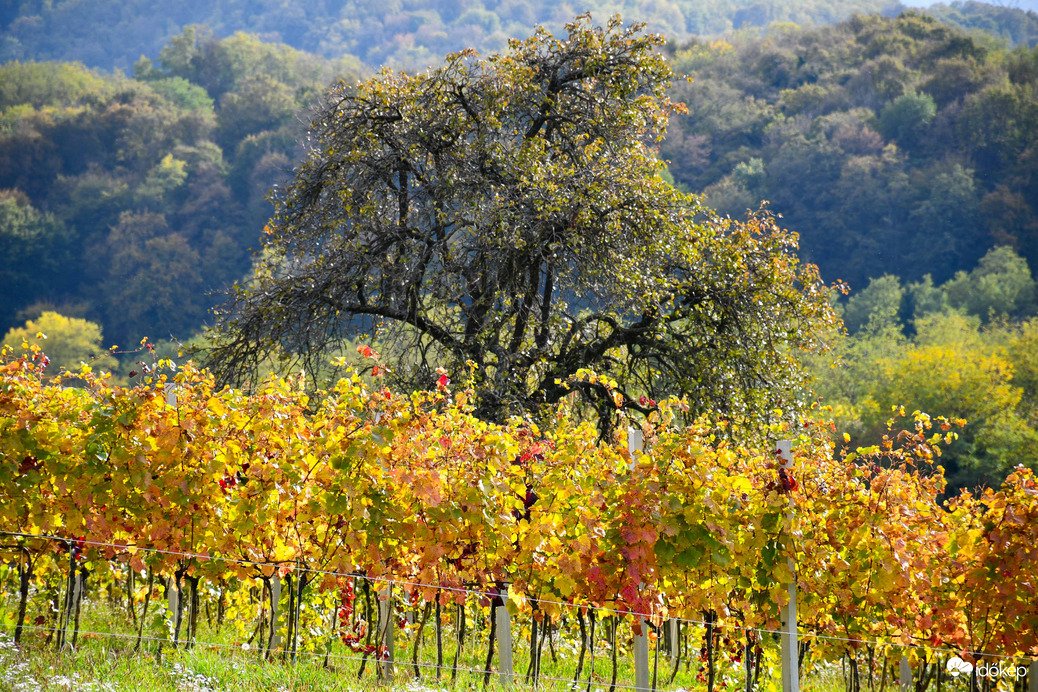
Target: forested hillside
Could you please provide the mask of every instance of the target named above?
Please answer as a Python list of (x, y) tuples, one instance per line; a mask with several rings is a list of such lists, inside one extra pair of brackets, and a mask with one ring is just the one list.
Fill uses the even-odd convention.
[(48, 309), (101, 324), (105, 344), (131, 345), (146, 335), (158, 339), (172, 334), (184, 338), (198, 330), (217, 297), (209, 295), (246, 274), (269, 210), (265, 195), (290, 169), (300, 147), (306, 108), (314, 103), (334, 74), (355, 78), (359, 68), (353, 63), (329, 61), (241, 34), (219, 41), (189, 28), (162, 50), (156, 63), (139, 62), (136, 79), (103, 74), (69, 63), (8, 63), (0, 68), (0, 257), (0, 281), (5, 293), (0, 305), (0, 333)]
[(993, 244), (1012, 245), (1034, 266), (1038, 266), (1038, 178), (1035, 165), (1038, 154), (1038, 52), (1022, 47), (1008, 51), (982, 36), (965, 34), (924, 15), (909, 13), (896, 18), (858, 17), (830, 28), (775, 27), (763, 36), (739, 34), (726, 40), (695, 40), (675, 51), (673, 65), (693, 79), (676, 87), (677, 97), (688, 104), (689, 114), (674, 121), (662, 150), (677, 181), (706, 194), (708, 204), (737, 215), (767, 199), (789, 227), (801, 233), (803, 256), (821, 266), (823, 277), (847, 280), (855, 290), (865, 287), (869, 278), (891, 273), (914, 282), (929, 272), (939, 284), (960, 270), (970, 270)]
[[(767, 26), (773, 22), (825, 25), (844, 20), (855, 14), (881, 13), (891, 17), (917, 2), (888, 0), (590, 0), (577, 3), (558, 3), (541, 0), (468, 0), (464, 2), (399, 0), (378, 3), (359, 0), (313, 0), (289, 3), (261, 0), (245, 4), (233, 0), (162, 2), (156, 0), (86, 3), (70, 0), (12, 0), (0, 4), (0, 60), (76, 60), (92, 67), (129, 69), (141, 55), (153, 56), (188, 24), (206, 24), (221, 38), (241, 31), (333, 59), (351, 53), (371, 65), (390, 64), (398, 68), (422, 68), (439, 62), (446, 53), (472, 46), (485, 53), (504, 49), (508, 38), (526, 36), (536, 24), (558, 31), (577, 14), (590, 10), (600, 21), (617, 12), (630, 21), (644, 21), (673, 41), (684, 42), (694, 36), (719, 35), (733, 30)], [(1014, 44), (1033, 45), (1038, 37), (1038, 14), (971, 0), (931, 6), (928, 11), (943, 21), (1005, 37)]]
[(1023, 3), (1001, 4), (989, 4), (972, 0), (964, 2), (939, 3), (926, 8), (926, 12), (943, 22), (962, 28), (1005, 38), (1012, 45), (1023, 45), (1034, 47), (1038, 39), (1038, 4), (1032, 0)]
[(590, 10), (600, 21), (617, 12), (629, 21), (647, 21), (650, 30), (662, 32), (673, 40), (685, 40), (694, 35), (719, 33), (746, 26), (762, 26), (776, 20), (803, 23), (832, 23), (856, 13), (886, 12), (894, 15), (901, 6), (892, 0), (606, 0), (561, 3), (544, 0), (452, 0), (371, 2), (366, 0), (312, 0), (289, 3), (267, 0), (243, 3), (234, 0), (163, 2), (156, 0), (130, 0), (104, 3), (103, 8), (73, 0), (15, 0), (0, 21), (4, 39), (0, 47), (0, 60), (21, 59), (79, 60), (90, 66), (128, 69), (140, 55), (152, 55), (186, 24), (208, 24), (219, 37), (242, 31), (332, 58), (352, 53), (371, 65), (391, 64), (397, 67), (425, 67), (439, 62), (446, 53), (472, 47), (485, 53), (504, 49), (509, 38), (527, 36), (535, 25), (544, 25), (557, 32), (577, 14)]
[[(677, 181), (706, 194), (708, 203), (736, 215), (766, 199), (802, 237), (802, 255), (820, 265), (827, 280), (843, 278), (857, 291), (886, 272), (914, 282), (929, 272), (939, 284), (961, 270), (970, 271), (992, 245), (1012, 245), (1033, 267), (1038, 259), (1038, 182), (1032, 174), (1038, 147), (1038, 52), (951, 28), (924, 15), (908, 14), (899, 18), (861, 17), (830, 27), (775, 26), (763, 35), (741, 32), (722, 40), (693, 40), (672, 49), (672, 65), (693, 78), (674, 89), (691, 111), (674, 119), (661, 151)], [(49, 308), (99, 323), (107, 343), (133, 344), (143, 335), (185, 337), (197, 331), (216, 298), (207, 294), (244, 275), (269, 211), (265, 194), (295, 164), (307, 113), (335, 74), (354, 79), (366, 69), (352, 58), (332, 61), (241, 33), (222, 40), (204, 28), (188, 27), (153, 56), (136, 62), (133, 78), (102, 73), (69, 63), (6, 63), (0, 71), (0, 243), (8, 261), (2, 269), (6, 298), (0, 311), (0, 334)]]

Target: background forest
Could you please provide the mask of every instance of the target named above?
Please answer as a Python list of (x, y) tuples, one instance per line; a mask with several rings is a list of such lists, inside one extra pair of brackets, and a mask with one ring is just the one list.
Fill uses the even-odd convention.
[[(255, 34), (263, 41), (282, 43), (332, 59), (350, 53), (372, 66), (386, 64), (411, 69), (438, 64), (445, 53), (473, 46), (484, 53), (505, 50), (509, 38), (527, 36), (536, 24), (557, 32), (576, 15), (589, 10), (602, 21), (617, 12), (629, 20), (646, 22), (649, 28), (680, 44), (695, 36), (718, 35), (735, 30), (765, 27), (774, 22), (823, 25), (841, 21), (856, 13), (895, 16), (908, 6), (932, 3), (890, 0), (583, 0), (579, 2), (550, 2), (543, 0), (308, 0), (302, 2), (221, 0), (166, 3), (155, 0), (123, 0), (89, 4), (76, 0), (5, 0), (0, 3), (0, 61), (20, 59), (80, 61), (90, 66), (128, 71), (141, 55), (153, 56), (188, 24), (206, 24), (220, 37), (240, 31)], [(1036, 9), (1033, 0), (986, 4), (972, 1), (934, 4), (927, 11), (945, 22), (1007, 38), (1012, 44), (1032, 44), (1038, 34), (1038, 17), (1015, 8)]]
[[(308, 114), (332, 79), (356, 81), (385, 64), (410, 70), (439, 62), (445, 52), (471, 46), (490, 53), (540, 23), (556, 29), (586, 8), (600, 21), (615, 11), (665, 33), (673, 69), (692, 78), (673, 89), (690, 111), (674, 118), (661, 150), (676, 184), (704, 195), (707, 204), (737, 217), (765, 200), (801, 238), (801, 257), (820, 266), (824, 279), (847, 281), (853, 292), (841, 301), (848, 333), (831, 335), (836, 355), (812, 363), (823, 403), (834, 405), (839, 425), (856, 441), (881, 432), (894, 403), (970, 421), (945, 458), (953, 488), (999, 481), (1013, 465), (1038, 459), (1038, 304), (1030, 268), (1038, 265), (1038, 13), (974, 2), (932, 5), (925, 13), (880, 0), (757, 3), (738, 0), (567, 3), (525, 2), (234, 2), (160, 4), (146, 0), (103, 3), (100, 8), (73, 1), (12, 0), (0, 5), (0, 331), (12, 345), (43, 331), (55, 366), (74, 365), (114, 344), (131, 349), (148, 336), (162, 349), (171, 336), (184, 342), (200, 333), (223, 288), (247, 275), (269, 213), (268, 190), (288, 177), (300, 155)], [(135, 358), (101, 360), (126, 378)]]

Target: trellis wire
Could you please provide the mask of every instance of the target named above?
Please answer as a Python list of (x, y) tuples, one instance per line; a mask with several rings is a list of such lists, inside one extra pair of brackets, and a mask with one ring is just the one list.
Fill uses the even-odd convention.
[[(150, 547), (85, 540), (44, 534), (29, 534), (0, 530), (0, 535), (49, 540), (65, 543), (76, 543), (86, 546), (117, 548), (124, 551), (148, 552), (186, 558), (194, 558), (206, 561), (221, 561), (246, 566), (279, 568), (291, 565), (294, 572), (365, 580), (371, 583), (413, 588), (428, 589), (493, 598), (501, 595), (498, 591), (456, 587), (367, 575), (361, 572), (340, 572), (297, 565), (297, 559), (265, 562), (197, 553), (159, 549)], [(906, 644), (878, 639), (870, 640), (812, 632), (797, 629), (797, 637), (854, 644), (871, 644), (879, 647), (906, 649), (943, 654), (964, 655), (1030, 662), (1031, 658), (915, 644)], [(582, 605), (556, 600), (523, 596), (519, 599), (532, 603), (551, 605), (572, 609), (601, 610), (615, 615), (650, 618), (661, 616), (636, 611), (602, 606)], [(720, 624), (710, 623), (715, 628), (762, 634), (781, 635), (785, 630), (732, 624)], [(708, 623), (702, 619), (667, 616), (682, 624), (706, 627)]]

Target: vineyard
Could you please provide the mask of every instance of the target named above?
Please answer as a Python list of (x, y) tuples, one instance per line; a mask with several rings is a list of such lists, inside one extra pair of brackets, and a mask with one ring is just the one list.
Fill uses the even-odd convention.
[[(71, 377), (48, 379), (42, 352), (4, 353), (0, 363), (0, 544), (4, 595), (2, 628), (24, 646), (71, 647), (80, 635), (81, 595), (89, 592), (124, 610), (138, 628), (124, 639), (126, 650), (191, 647), (214, 621), (229, 627), (228, 643), (261, 659), (347, 655), (384, 673), (386, 628), (399, 627), (411, 651), (397, 651), (396, 670), (429, 679), (494, 668), (495, 616), (501, 610), (525, 625), (526, 650), (515, 671), (536, 679), (541, 658), (562, 645), (562, 630), (572, 631), (573, 681), (598, 678), (617, 687), (617, 652), (647, 633), (656, 644), (653, 684), (673, 681), (684, 659), (689, 684), (712, 690), (726, 684), (720, 671), (738, 663), (752, 681), (772, 655), (791, 583), (796, 586), (802, 670), (839, 664), (847, 690), (881, 689), (906, 654), (919, 692), (940, 681), (947, 659), (955, 654), (975, 664), (1038, 658), (1038, 481), (1022, 466), (997, 490), (945, 499), (939, 447), (953, 441), (955, 422), (895, 411), (891, 432), (872, 448), (843, 449), (822, 414), (772, 431), (773, 439), (792, 439), (792, 462), (781, 466), (773, 443), (743, 446), (716, 434), (717, 425), (676, 426), (681, 401), (659, 402), (640, 428), (645, 443), (631, 452), (624, 432), (607, 439), (563, 403), (550, 425), (488, 423), (473, 417), (466, 390), (443, 373), (432, 391), (404, 395), (380, 386), (378, 354), (364, 348), (375, 376), (353, 373), (326, 392), (307, 395), (299, 381), (271, 378), (253, 392), (216, 388), (208, 372), (158, 359), (124, 389), (88, 367)], [(484, 639), (468, 664), (459, 661), (467, 628)], [(1023, 685), (1024, 680), (980, 676), (978, 686)], [(436, 658), (420, 667), (419, 649)]]

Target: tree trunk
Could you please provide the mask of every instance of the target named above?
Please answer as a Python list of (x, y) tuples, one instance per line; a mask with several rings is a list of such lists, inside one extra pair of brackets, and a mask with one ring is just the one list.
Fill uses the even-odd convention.
[(74, 625), (72, 643), (73, 650), (77, 645), (82, 602), (86, 586), (86, 581), (87, 571), (86, 567), (81, 567), (76, 579), (74, 619)]
[(61, 651), (66, 643), (67, 635), (67, 630), (70, 623), (73, 610), (73, 604), (76, 579), (75, 549), (72, 543), (68, 541), (67, 545), (69, 553), (69, 569), (66, 590), (66, 597), (59, 624), (56, 641), (56, 650)]
[(442, 620), (441, 604), (440, 599), (440, 592), (437, 590), (435, 604), (435, 627), (436, 649), (436, 680), (439, 681), (443, 664)]
[(594, 676), (595, 650), (595, 641), (596, 621), (595, 612), (592, 608), (589, 612), (590, 633), (589, 636), (590, 658), (590, 667), (586, 692), (590, 692)]
[(188, 637), (186, 647), (192, 649), (197, 638), (198, 612), (200, 603), (198, 587), (201, 577), (191, 575), (188, 579), (190, 586), (190, 590), (189, 599), (190, 607), (188, 627)]
[[(672, 685), (680, 668), (682, 656), (681, 637), (681, 622), (679, 621), (675, 630), (674, 641), (670, 644), (677, 649), (673, 668), (667, 684)], [(749, 665), (751, 651), (748, 642), (746, 652), (747, 662)], [(748, 685), (746, 692), (751, 692)], [(747, 643), (749, 640), (749, 633), (747, 633)]]
[(424, 629), (429, 617), (431, 609), (431, 603), (426, 603), (423, 612), (415, 638), (412, 654), (412, 661), (415, 678), (420, 680), (420, 670), (418, 664), (418, 655), (419, 647), (422, 641), (422, 637)]
[(457, 646), (455, 652), (452, 668), (451, 680), (452, 684), (456, 681), (459, 659), (463, 645), (466, 625), (464, 604), (459, 604), (457, 610), (458, 615), (457, 632)]
[(656, 639), (654, 657), (652, 678), (651, 687), (654, 692), (657, 688), (659, 660), (661, 633), (661, 628), (665, 626), (665, 621), (661, 621), (660, 627), (655, 629), (657, 634)]
[(127, 565), (128, 572), (126, 581), (127, 609), (135, 627), (137, 624), (137, 615), (134, 601), (135, 579), (135, 571), (131, 566)]
[(534, 672), (536, 667), (537, 657), (538, 625), (536, 615), (538, 609), (536, 602), (533, 605), (533, 611), (531, 615), (531, 632), (529, 645), (530, 653), (530, 658), (527, 670), (525, 676), (525, 681), (529, 683), (534, 679)]
[(29, 588), (33, 575), (33, 563), (27, 551), (23, 551), (25, 558), (25, 566), (20, 559), (18, 565), (19, 587), (19, 598), (17, 620), (14, 640), (16, 644), (20, 643), (22, 635), (24, 622), (26, 614)]
[(268, 588), (267, 580), (263, 577), (262, 586), (259, 596), (260, 602), (260, 612), (258, 629), (257, 648), (257, 653), (260, 661), (264, 660), (265, 656), (266, 628), (267, 619), (266, 615), (268, 598), (267, 594)]
[(581, 608), (577, 608), (577, 615), (580, 631), (581, 646), (576, 669), (571, 687), (575, 688), (577, 681), (580, 677), (583, 668), (587, 647), (587, 635), (585, 619)]
[(714, 657), (714, 621), (715, 613), (712, 611), (704, 611), (706, 660), (707, 670), (707, 692), (714, 692), (715, 679), (716, 675)]
[(137, 637), (134, 649), (135, 653), (139, 651), (141, 644), (147, 616), (148, 609), (153, 589), (154, 575), (154, 570), (148, 569), (148, 582), (141, 617), (138, 626)]
[(370, 647), (373, 632), (377, 627), (376, 622), (373, 618), (373, 610), (371, 602), (370, 583), (366, 578), (364, 581), (364, 590), (365, 614), (367, 625), (365, 635), (365, 647), (358, 673), (358, 679), (361, 679), (364, 673), (368, 659), (367, 647)]
[(536, 665), (534, 671), (534, 685), (536, 686), (540, 676), (541, 671), (542, 655), (544, 642), (547, 637), (550, 640), (552, 625), (550, 617), (546, 616), (543, 623), (542, 622), (540, 640), (536, 654)]
[(849, 652), (847, 656), (849, 667), (848, 688), (848, 692), (859, 692), (860, 688), (860, 682), (858, 665), (853, 653)]
[[(554, 646), (554, 634), (556, 628), (553, 626), (548, 628), (548, 641), (549, 651), (551, 655), (553, 664), (557, 664), (558, 662), (557, 653)], [(565, 625), (564, 621), (561, 626)]]
[(293, 616), (293, 622), (291, 644), (291, 660), (293, 664), (296, 662), (300, 637), (299, 622), (301, 615), (301, 607), (303, 592), (307, 584), (306, 573), (300, 572), (297, 578), (297, 586), (295, 598), (295, 606)]
[(171, 589), (175, 588), (176, 598), (176, 602), (173, 608), (173, 619), (174, 623), (173, 634), (173, 642), (174, 648), (178, 646), (180, 639), (180, 632), (182, 624), (182, 618), (184, 606), (184, 600), (181, 587), (182, 579), (184, 573), (183, 569), (177, 569), (174, 573)]
[(612, 616), (610, 623), (610, 637), (612, 650), (611, 653), (611, 661), (612, 665), (611, 678), (609, 692), (615, 692), (617, 676), (617, 638), (618, 620), (617, 616)]
[(485, 666), (484, 683), (484, 690), (488, 687), (491, 674), (491, 665), (492, 663), (496, 638), (496, 609), (492, 600), (490, 610), (489, 641)]

